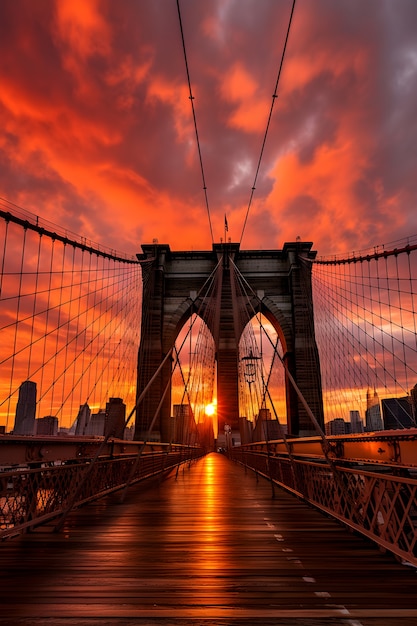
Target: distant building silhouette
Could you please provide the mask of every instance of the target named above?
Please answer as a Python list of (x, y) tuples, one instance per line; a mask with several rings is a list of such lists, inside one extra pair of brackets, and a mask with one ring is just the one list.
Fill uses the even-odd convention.
[(196, 441), (196, 430), (194, 417), (192, 409), (189, 404), (173, 404), (173, 437), (172, 441), (175, 443), (194, 444)]
[(366, 431), (369, 432), (378, 431), (383, 429), (383, 426), (381, 412), (380, 403), (378, 395), (375, 389), (373, 394), (368, 387), (367, 396), (366, 423)]
[(413, 415), (412, 400), (410, 396), (404, 396), (406, 397), (384, 399), (381, 401), (384, 425), (384, 429), (394, 429), (415, 427), (415, 424)]
[(239, 425), (241, 436), (241, 444), (252, 443), (253, 437), (253, 422), (248, 420), (246, 417), (242, 416), (239, 419)]
[(342, 435), (351, 433), (351, 423), (346, 421), (342, 418), (335, 418), (325, 424), (325, 435)]
[(361, 419), (359, 411), (355, 410), (351, 410), (350, 413), (350, 418), (351, 432), (354, 433), (362, 433), (364, 430), (362, 419)]
[(214, 447), (214, 436), (213, 421), (211, 417), (205, 417), (201, 422), (197, 424), (197, 427), (200, 445), (207, 450), (212, 450)]
[(86, 428), (90, 420), (91, 416), (91, 411), (88, 404), (86, 403), (81, 405), (77, 416), (75, 430), (75, 436), (81, 436), (85, 434)]
[(58, 418), (54, 416), (45, 416), (36, 420), (36, 434), (41, 435), (56, 436), (58, 432)]
[(258, 414), (255, 427), (253, 433), (253, 441), (267, 441), (281, 439), (286, 434), (287, 430), (286, 425), (281, 425), (277, 419), (271, 416), (271, 411), (267, 408), (261, 408)]
[(119, 439), (123, 439), (124, 435), (126, 412), (126, 406), (121, 398), (110, 398), (106, 405), (106, 412), (105, 435), (109, 435)]
[(410, 393), (413, 418), (413, 422), (417, 424), (417, 384), (411, 389)]
[(123, 439), (127, 440), (132, 441), (134, 437), (135, 427), (134, 423), (133, 423), (129, 426), (126, 427), (125, 426)]
[(104, 436), (106, 419), (106, 414), (105, 410), (99, 410), (98, 414), (92, 414), (88, 423), (85, 429), (85, 436)]
[(33, 435), (35, 431), (36, 397), (37, 393), (36, 383), (28, 380), (20, 384), (18, 401), (16, 408), (15, 421), (13, 433), (17, 435)]

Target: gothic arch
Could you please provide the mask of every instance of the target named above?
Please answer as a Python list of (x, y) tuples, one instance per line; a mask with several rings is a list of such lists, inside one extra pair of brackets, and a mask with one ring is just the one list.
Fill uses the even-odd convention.
[[(216, 269), (216, 282), (212, 296), (215, 302), (216, 314), (207, 324), (214, 338), (217, 356), (219, 416), (220, 428), (226, 420), (237, 431), (239, 423), (238, 388), (237, 374), (238, 362), (238, 341), (243, 328), (235, 309), (236, 302), (231, 266), (236, 267), (255, 295), (247, 305), (246, 319), (253, 316), (253, 308), (264, 314), (276, 329), (283, 347), (285, 364), (319, 421), (323, 423), (320, 370), (312, 317), (311, 280), (309, 265), (306, 260), (314, 258), (316, 253), (311, 251), (312, 243), (285, 243), (283, 250), (241, 251), (238, 244), (214, 244), (211, 251), (173, 252), (167, 244), (144, 245), (138, 259), (147, 270), (144, 275), (141, 339), (138, 358), (138, 396), (142, 394), (152, 376), (171, 349), (182, 327), (192, 313), (199, 313), (204, 320), (206, 303), (198, 294)], [(136, 423), (136, 438), (141, 439), (154, 416), (170, 377), (171, 362), (167, 360), (148, 395), (139, 408)], [(287, 389), (287, 408), (290, 432), (294, 434), (311, 434), (313, 429), (305, 409), (292, 388)], [(162, 404), (154, 437), (168, 442), (171, 403), (169, 392)]]

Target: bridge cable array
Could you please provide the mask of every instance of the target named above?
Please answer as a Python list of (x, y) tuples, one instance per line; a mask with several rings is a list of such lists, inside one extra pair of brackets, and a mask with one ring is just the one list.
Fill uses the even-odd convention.
[[(252, 187), (239, 242), (241, 244), (243, 239), (254, 195), (268, 135), (272, 118), (273, 111), (278, 94), (277, 93), (289, 37), (295, 6), (296, 0), (293, 0), (282, 52), (277, 76), (268, 117), (265, 129)], [(177, 10), (181, 36), (181, 40), (188, 85), (189, 97), (191, 105), (197, 147), (206, 208), (212, 244), (214, 240), (207, 188), (206, 179), (204, 169), (202, 153), (197, 123), (197, 119), (192, 88), (183, 26), (180, 5), (180, 0), (176, 0)]]
[(241, 244), (243, 239), (249, 214), (251, 207), (263, 156), (272, 117), (275, 102), (278, 96), (277, 92), (282, 70), (284, 60), (288, 42), (294, 12), (296, 0), (293, 0), (287, 29), (277, 77), (273, 94), (269, 113), (263, 139), (254, 179), (252, 187), (240, 238), (239, 242)]
[(179, 0), (176, 0), (179, 23), (181, 35), (182, 46), (186, 71), (189, 93), (189, 97), (191, 105), (198, 153), (203, 186), (204, 196), (212, 243), (214, 242), (213, 232), (210, 212), (206, 182), (204, 170), (202, 154), (197, 124), (197, 121), (194, 103), (194, 97), (192, 92), (191, 81), (188, 62), (181, 13), (180, 4)]
[(138, 344), (141, 301), (141, 276), (139, 262), (118, 255), (113, 251), (95, 248), (85, 241), (73, 240), (64, 234), (52, 232), (37, 219), (25, 219), (2, 210), (0, 216), (1, 259), (0, 296), (2, 311), (0, 323), (0, 339), (2, 347), (1, 365), (4, 379), (1, 387), (0, 408), (5, 413), (6, 431), (14, 426), (9, 421), (16, 409), (18, 392), (25, 381), (36, 390), (37, 417), (55, 418), (60, 426), (75, 431), (78, 409), (89, 404), (98, 408), (104, 407), (109, 397), (124, 397), (128, 405), (133, 401), (134, 392), (131, 384), (136, 375), (134, 366)]
[[(276, 356), (285, 370), (286, 374), (298, 397), (301, 403), (304, 407), (316, 431), (323, 440), (325, 439), (325, 435), (310, 407), (309, 407), (294, 378), (286, 366), (282, 353), (277, 348), (277, 342), (271, 337), (271, 333), (266, 327), (259, 312), (262, 307), (262, 303), (260, 299), (250, 286), (247, 281), (239, 271), (235, 264), (231, 261), (234, 267), (234, 270), (239, 277), (242, 286), (247, 286), (252, 293), (252, 298), (249, 298), (246, 293), (248, 308), (251, 312), (253, 317), (259, 321), (259, 326), (263, 331), (266, 338), (272, 347), (274, 356)], [(270, 378), (270, 374), (268, 374), (268, 378)]]
[(312, 279), (315, 308), (315, 330), (321, 358), (323, 386), (327, 395), (325, 405), (328, 421), (356, 411), (366, 419), (366, 429), (379, 430), (384, 426), (391, 428), (403, 428), (416, 425), (415, 400), (417, 377), (417, 261), (417, 246), (407, 243), (397, 248), (344, 258), (312, 261), (303, 260), (312, 267)]

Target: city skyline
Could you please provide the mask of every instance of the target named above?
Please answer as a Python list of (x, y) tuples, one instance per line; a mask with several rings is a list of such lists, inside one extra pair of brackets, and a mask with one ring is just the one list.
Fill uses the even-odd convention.
[[(255, 190), (252, 185), (283, 47), (291, 3), (266, 0), (241, 2), (179, 2), (210, 206), (205, 206), (177, 9), (174, 2), (115, 3), (63, 1), (36, 6), (25, 0), (0, 5), (2, 102), (4, 123), (0, 143), (0, 204), (23, 215), (40, 216), (42, 223), (57, 224), (79, 238), (92, 240), (133, 255), (144, 241), (167, 241), (173, 248), (211, 249), (208, 208), (215, 242), (224, 236), (239, 241), (251, 191), (254, 196), (241, 248), (281, 248), (285, 240), (311, 240), (319, 254), (338, 253), (395, 240), (416, 231), (414, 159), (415, 127), (413, 88), (416, 78), (414, 40), (417, 6), (410, 0), (401, 3), (369, 1), (364, 8), (358, 1), (307, 0), (296, 5), (264, 153)], [(33, 351), (23, 323), (14, 339), (10, 329), (17, 315), (39, 314), (30, 334), (34, 337), (55, 320), (64, 326), (71, 349), (60, 352), (62, 371), (58, 381), (48, 373), (43, 378), (42, 398), (50, 396), (50, 414), (61, 411), (70, 378), (77, 382), (85, 370), (78, 339), (78, 326), (62, 276), (69, 270), (69, 255), (54, 253), (43, 237), (41, 270), (55, 269), (48, 291), (43, 275), (43, 295), (14, 304), (20, 245), (18, 230), (4, 226), (10, 238), (7, 244), (8, 262), (2, 292), (6, 299), (2, 315), (13, 377), (4, 367), (1, 383), (2, 398), (16, 398), (19, 382), (39, 371), (53, 344), (46, 341), (50, 327)], [(31, 260), (40, 245), (37, 233), (25, 233), (21, 264), (28, 292), (36, 290)], [(85, 274), (71, 295), (89, 306), (88, 290), (98, 285), (95, 277), (88, 275), (89, 287), (85, 287)], [(97, 334), (116, 316), (92, 313)], [(21, 341), (31, 358), (14, 361), (14, 347)], [(360, 393), (373, 382), (362, 361)], [(55, 315), (59, 295), (67, 295), (66, 306)], [(3, 400), (2, 419), (8, 420), (10, 400)], [(408, 352), (395, 351), (416, 370)], [(71, 375), (67, 375), (67, 355), (74, 360)], [(90, 396), (78, 385), (80, 403)], [(339, 355), (348, 351), (346, 339), (339, 344)], [(374, 367), (375, 377), (381, 380), (381, 361)], [(401, 323), (411, 316), (404, 305)], [(134, 342), (138, 327), (130, 322)], [(353, 389), (353, 380), (346, 381), (346, 389)], [(89, 360), (88, 377), (95, 375)], [(80, 271), (81, 261), (70, 270)], [(49, 310), (44, 321), (42, 307)]]
[[(102, 436), (114, 429), (113, 437), (132, 439), (134, 429), (134, 420), (125, 425), (126, 415), (126, 406), (121, 398), (109, 398), (105, 408), (99, 408), (93, 413), (87, 402), (80, 406), (76, 417), (69, 427), (62, 427), (57, 417), (50, 415), (35, 417), (36, 409), (36, 384), (32, 381), (24, 381), (20, 387), (19, 398), (16, 408), (14, 427), (9, 434), (29, 436), (44, 435)], [(325, 421), (325, 434), (331, 435), (356, 433), (395, 429), (416, 428), (417, 404), (417, 382), (407, 396), (390, 396), (379, 398), (377, 391), (368, 388), (366, 396), (366, 409), (363, 414), (359, 410), (347, 407), (349, 415), (341, 416), (329, 416)], [(182, 426), (173, 427), (172, 437), (179, 444), (177, 428), (184, 430), (183, 436), (187, 431), (183, 426), (191, 417), (195, 427), (202, 427), (207, 420), (212, 422), (215, 432), (216, 409), (206, 413), (205, 418), (198, 422), (194, 422), (193, 403), (184, 402), (177, 405), (173, 399), (171, 417), (181, 422)], [(252, 421), (240, 412), (239, 419), (252, 424), (253, 434), (259, 433), (264, 421), (276, 423), (276, 427), (264, 432), (271, 432), (267, 439), (275, 439), (271, 434), (276, 434), (282, 429), (286, 434), (287, 424), (286, 419), (271, 413), (270, 408), (261, 408)], [(245, 428), (246, 435), (250, 432)]]

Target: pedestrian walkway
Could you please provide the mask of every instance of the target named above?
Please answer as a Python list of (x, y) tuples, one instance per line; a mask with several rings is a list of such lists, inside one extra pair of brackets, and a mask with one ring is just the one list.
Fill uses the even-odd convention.
[(119, 493), (82, 508), (68, 517), (63, 532), (56, 534), (42, 530), (0, 544), (1, 573), (0, 577), (1, 625), (16, 626), (128, 626), (132, 625), (215, 626), (283, 625), (312, 626), (411, 626), (417, 624), (417, 575), (414, 569), (400, 564), (391, 557), (277, 487), (272, 500), (270, 484), (217, 453), (213, 453), (174, 473), (162, 483), (133, 487), (122, 504)]

